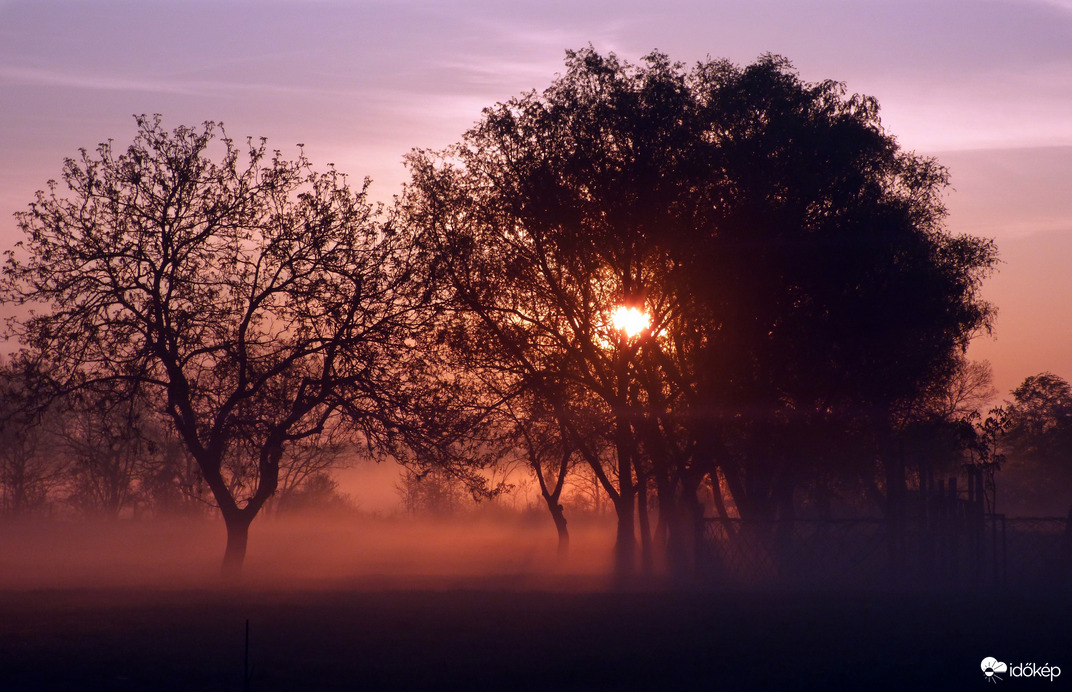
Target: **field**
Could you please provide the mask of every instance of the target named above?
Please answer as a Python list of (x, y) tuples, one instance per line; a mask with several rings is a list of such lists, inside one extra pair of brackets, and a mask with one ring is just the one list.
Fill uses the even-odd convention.
[[(980, 661), (989, 655), (1006, 662), (1072, 667), (1069, 597), (1056, 592), (984, 593), (713, 589), (702, 585), (614, 584), (595, 558), (572, 570), (541, 568), (546, 526), (504, 548), (518, 526), (453, 529), (421, 553), (441, 566), (411, 556), (434, 535), (431, 528), (395, 527), (395, 535), (366, 541), (363, 573), (341, 557), (361, 547), (355, 544), (302, 570), (302, 562), (331, 544), (377, 531), (327, 532), (314, 541), (312, 526), (267, 525), (259, 535), (266, 544), (251, 552), (250, 566), (264, 573), (238, 587), (223, 586), (203, 573), (214, 544), (199, 552), (181, 543), (200, 536), (173, 526), (169, 550), (192, 552), (192, 561), (176, 561), (169, 580), (162, 547), (161, 528), (127, 527), (111, 533), (93, 526), (34, 553), (29, 546), (42, 543), (43, 533), (4, 534), (4, 588), (0, 595), (0, 690), (243, 690), (246, 624), (249, 620), (249, 690), (525, 690), (986, 689)], [(139, 571), (115, 556), (116, 572), (86, 563), (92, 536), (105, 556), (104, 543), (120, 541), (141, 551), (145, 566)], [(574, 552), (603, 555), (599, 527), (579, 531)], [(1009, 679), (1001, 681), (1019, 688), (1061, 689), (1067, 680)], [(23, 550), (23, 574), (11, 549)], [(293, 557), (290, 578), (283, 567), (287, 553)], [(32, 583), (32, 572), (43, 574), (41, 585)], [(448, 561), (452, 536), (457, 556)]]

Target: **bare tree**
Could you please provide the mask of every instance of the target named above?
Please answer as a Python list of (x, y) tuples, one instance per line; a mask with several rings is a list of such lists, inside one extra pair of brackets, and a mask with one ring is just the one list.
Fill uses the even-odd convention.
[(241, 148), (216, 123), (165, 131), (159, 117), (139, 117), (135, 142), (122, 154), (109, 142), (65, 162), (62, 185), (53, 181), (17, 219), (26, 238), (7, 254), (2, 283), (4, 299), (44, 307), (11, 324), (11, 333), (46, 359), (51, 373), (67, 373), (61, 385), (67, 390), (118, 381), (135, 382), (154, 396), (203, 476), (228, 528), (224, 573), (239, 573), (246, 550), (250, 523), (278, 487), (281, 461), (290, 445), (319, 436), (336, 411), (343, 411), (363, 444), (398, 441), (386, 432), (396, 419), (406, 418), (423, 391), (414, 345), (421, 337), (422, 295), (414, 278), (418, 251), (366, 199), (366, 184), (355, 193), (339, 171), (315, 172), (302, 153), (292, 162), (251, 139)]
[(69, 500), (86, 513), (117, 517), (123, 510), (135, 508), (140, 499), (140, 479), (151, 472), (160, 447), (150, 436), (152, 412), (147, 409), (145, 400), (135, 392), (127, 389), (113, 389), (105, 392), (95, 391), (77, 392), (61, 401), (56, 432), (62, 444), (61, 453), (68, 457)]
[(38, 361), (18, 355), (0, 364), (0, 515), (13, 518), (25, 516), (47, 505), (53, 492), (64, 482), (67, 471), (64, 457), (58, 453), (58, 439), (53, 433), (56, 421), (55, 408), (50, 405), (52, 398), (40, 375)]
[(406, 467), (395, 487), (401, 504), (404, 510), (412, 515), (447, 516), (454, 514), (464, 507), (472, 503), (473, 499), (464, 480), (445, 472), (438, 468), (431, 468), (422, 473)]
[(312, 496), (309, 492), (309, 483), (321, 484), (330, 479), (329, 471), (344, 465), (348, 452), (352, 453), (346, 438), (346, 432), (337, 417), (326, 425), (325, 432), (316, 438), (301, 441), (290, 446), (280, 463), (280, 481), (274, 508), (280, 510), (290, 505), (291, 501), (301, 495), (306, 505)]

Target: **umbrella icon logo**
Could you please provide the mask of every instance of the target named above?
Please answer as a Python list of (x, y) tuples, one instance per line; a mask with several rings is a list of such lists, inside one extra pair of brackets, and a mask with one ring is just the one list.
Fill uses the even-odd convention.
[(987, 657), (982, 660), (981, 664), (981, 668), (988, 682), (995, 683), (1002, 678), (996, 674), (1007, 672), (1008, 668), (1006, 663), (997, 661), (994, 657)]

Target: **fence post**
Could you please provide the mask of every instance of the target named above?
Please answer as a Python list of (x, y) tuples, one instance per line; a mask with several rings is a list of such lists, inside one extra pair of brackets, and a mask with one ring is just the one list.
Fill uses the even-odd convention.
[(243, 692), (250, 692), (251, 687), (250, 682), (249, 654), (250, 632), (250, 622), (248, 617), (245, 622), (245, 635), (244, 658), (243, 687)]

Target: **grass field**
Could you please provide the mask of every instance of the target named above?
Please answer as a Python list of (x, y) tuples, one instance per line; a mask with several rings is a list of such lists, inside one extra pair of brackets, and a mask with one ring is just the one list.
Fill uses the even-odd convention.
[[(473, 584), (461, 589), (456, 583), (445, 589), (254, 591), (56, 590), (4, 592), (0, 600), (0, 690), (242, 690), (246, 618), (250, 621), (251, 690), (751, 690), (755, 689), (934, 690), (987, 689), (978, 663), (988, 655), (1002, 660), (1071, 667), (1067, 601), (1029, 596), (977, 598), (967, 596), (725, 592), (511, 590), (507, 584)], [(1042, 685), (1042, 680), (1004, 680), (1016, 687)]]
[[(1066, 592), (1000, 593), (712, 589), (700, 583), (678, 588), (649, 584), (616, 585), (604, 577), (597, 559), (572, 572), (537, 569), (518, 553), (502, 554), (501, 534), (490, 531), (459, 547), (457, 561), (444, 561), (451, 543), (439, 541), (427, 552), (444, 567), (437, 575), (432, 561), (403, 566), (401, 556), (416, 549), (404, 539), (427, 541), (427, 534), (401, 531), (393, 542), (364, 545), (369, 569), (361, 573), (340, 557), (319, 562), (317, 579), (286, 581), (282, 559), (291, 554), (293, 574), (303, 573), (301, 558), (323, 550), (324, 544), (276, 534), (249, 562), (274, 579), (250, 579), (242, 587), (223, 587), (209, 578), (199, 587), (200, 552), (187, 564), (175, 558), (173, 580), (166, 580), (163, 552), (151, 560), (150, 539), (132, 527), (117, 537), (143, 551), (150, 567), (132, 575), (130, 562), (119, 561), (120, 573), (84, 563), (85, 555), (103, 553), (84, 547), (93, 530), (81, 536), (82, 557), (62, 560), (63, 545), (21, 556), (29, 571), (16, 576), (19, 554), (35, 542), (6, 535), (0, 603), (0, 690), (243, 690), (246, 621), (250, 620), (250, 690), (799, 690), (988, 690), (979, 662), (988, 655), (1009, 663), (1049, 664), (1069, 669), (1057, 681), (1003, 677), (1001, 689), (1063, 689), (1072, 681), (1071, 602)], [(54, 564), (43, 585), (34, 586), (32, 574)], [(602, 551), (579, 535), (575, 549)], [(543, 533), (528, 549), (543, 551)]]

